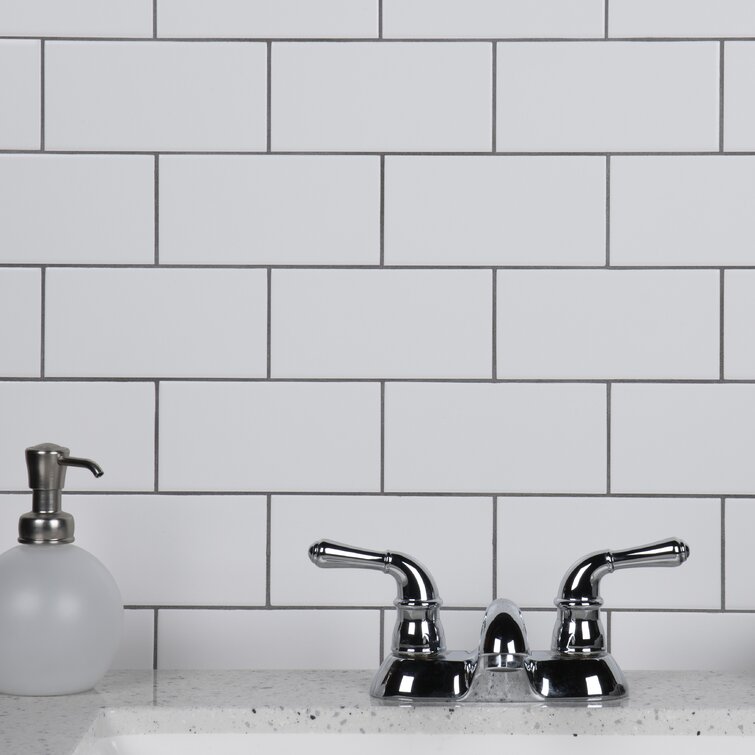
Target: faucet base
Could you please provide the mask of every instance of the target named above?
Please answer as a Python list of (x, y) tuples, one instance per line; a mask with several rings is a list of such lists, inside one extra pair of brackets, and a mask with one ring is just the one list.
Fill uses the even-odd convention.
[(374, 697), (398, 702), (437, 701), (449, 701), (458, 700), (467, 694), (477, 665), (476, 654), (464, 652), (435, 653), (431, 656), (392, 654), (387, 657), (375, 676), (369, 693)]
[(627, 683), (622, 671), (612, 656), (606, 652), (594, 652), (582, 654), (568, 654), (555, 651), (532, 652), (527, 658), (524, 665), (534, 692), (545, 700), (579, 700), (584, 702), (615, 700), (625, 697), (628, 692)]

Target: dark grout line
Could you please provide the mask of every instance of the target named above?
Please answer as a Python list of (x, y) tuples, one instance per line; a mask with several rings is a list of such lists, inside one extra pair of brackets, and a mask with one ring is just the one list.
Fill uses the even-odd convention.
[(725, 272), (722, 268), (720, 272), (719, 291), (719, 381), (725, 381)]
[(266, 570), (265, 599), (265, 607), (271, 607), (271, 548), (272, 526), (272, 496), (268, 493), (266, 503)]
[(154, 608), (153, 621), (153, 651), (152, 666), (153, 670), (157, 670), (158, 666), (158, 636), (159, 614), (159, 608)]
[(497, 272), (494, 268), (492, 271), (492, 361), (492, 369), (491, 374), (493, 380), (497, 380)]
[[(179, 377), (158, 375), (136, 377), (50, 376), (44, 382), (75, 383), (152, 383), (157, 380), (167, 383), (186, 383), (211, 384), (234, 383), (243, 384), (266, 383), (278, 383), (375, 384), (379, 383), (403, 385), (408, 384), (488, 385), (605, 385), (608, 378), (492, 378), (488, 377), (474, 378), (388, 378), (379, 376), (366, 378), (356, 377), (247, 377)], [(755, 379), (692, 379), (668, 378), (662, 379), (616, 378), (609, 381), (614, 384), (627, 385), (755, 385)], [(23, 382), (41, 382), (41, 377), (15, 376), (1, 376), (0, 383)]]
[(495, 600), (498, 595), (498, 582), (497, 578), (498, 552), (498, 497), (494, 496), (492, 500), (492, 599)]
[(271, 367), (272, 345), (272, 324), (271, 320), (272, 310), (272, 269), (268, 267), (267, 272), (267, 323), (266, 346), (266, 379), (271, 379)]
[(719, 152), (724, 153), (724, 104), (725, 48), (725, 43), (721, 40), (719, 55)]
[[(493, 265), (482, 263), (474, 265), (452, 264), (405, 265), (393, 264), (334, 264), (330, 263), (314, 264), (276, 264), (268, 262), (247, 264), (233, 263), (228, 264), (208, 263), (162, 263), (161, 268), (169, 270), (372, 270), (386, 269), (398, 271), (431, 271), (435, 270), (452, 271), (477, 271), (489, 269), (496, 271), (515, 270), (536, 271), (566, 271), (605, 270), (605, 263), (593, 265), (582, 264), (564, 265)], [(26, 262), (0, 262), (0, 269), (38, 269), (44, 267), (56, 269), (116, 270), (143, 269), (154, 269), (154, 263), (98, 263)], [(755, 265), (615, 265), (611, 268), (616, 271), (645, 271), (649, 272), (678, 271), (699, 271), (754, 270)]]
[(45, 128), (46, 114), (45, 101), (46, 97), (45, 58), (45, 39), (40, 41), (40, 150), (45, 152)]
[(612, 650), (612, 616), (613, 612), (612, 609), (605, 609), (606, 619), (606, 650), (609, 654)]
[(380, 384), (380, 493), (385, 492), (385, 383), (383, 380)]
[(154, 154), (154, 185), (153, 189), (154, 193), (154, 264), (159, 266), (159, 179), (159, 154)]
[(46, 339), (46, 267), (40, 268), (40, 375), (39, 379), (42, 380), (45, 378), (45, 361)]
[(720, 579), (721, 601), (721, 610), (726, 610), (726, 497), (721, 497), (720, 527), (721, 529), (720, 536)]
[(271, 154), (272, 120), (272, 113), (271, 109), (272, 99), (272, 74), (271, 70), (272, 58), (272, 43), (268, 41), (266, 55), (266, 152)]
[[(586, 43), (604, 44), (612, 42), (653, 43), (705, 43), (727, 41), (748, 42), (755, 41), (755, 36), (623, 36), (605, 37), (605, 24), (601, 36), (543, 37), (470, 36), (466, 37), (399, 37), (369, 36), (357, 37), (294, 37), (272, 36), (190, 36), (186, 37), (126, 36), (92, 36), (74, 35), (68, 36), (46, 35), (0, 35), (0, 40), (41, 40), (67, 43), (84, 42), (98, 43), (121, 42), (199, 43), (211, 42), (216, 43), (263, 43), (268, 42), (302, 44), (351, 44), (368, 42), (378, 44), (403, 43), (434, 44), (454, 43), (460, 44), (500, 42), (515, 44), (536, 42), (545, 43)], [(379, 26), (377, 34), (382, 34), (382, 30)]]
[[(440, 490), (408, 491), (393, 490), (387, 491), (375, 491), (355, 490), (348, 491), (256, 490), (178, 490), (162, 489), (156, 492), (150, 489), (132, 490), (66, 490), (68, 495), (81, 496), (93, 495), (112, 496), (214, 497), (230, 496), (235, 497), (247, 496), (251, 497), (278, 496), (315, 497), (436, 498), (440, 497), (455, 498), (529, 498), (562, 499), (583, 498), (611, 500), (632, 499), (671, 500), (688, 499), (719, 500), (723, 497), (736, 500), (755, 500), (755, 493), (690, 492), (682, 493), (634, 492), (621, 492), (601, 493), (576, 491), (570, 492), (518, 492), (496, 491), (473, 492)], [(28, 489), (0, 489), (0, 495), (28, 495)]]
[(381, 608), (379, 611), (379, 665), (384, 661), (384, 653), (385, 631), (385, 609)]
[(385, 155), (380, 154), (380, 161), (379, 190), (379, 266), (384, 268), (385, 264)]
[(154, 492), (159, 492), (159, 428), (160, 406), (160, 383), (156, 380), (154, 384), (155, 392), (154, 425)]
[[(293, 150), (270, 150), (266, 148), (258, 150), (159, 150), (159, 154), (174, 156), (329, 156), (333, 157), (376, 156), (438, 157), (499, 158), (522, 157), (595, 157), (616, 156), (639, 157), (699, 157), (715, 156), (738, 157), (755, 155), (754, 150), (732, 150), (721, 153), (718, 148), (714, 150), (660, 150), (656, 151), (640, 150), (556, 151), (542, 151), (522, 150), (518, 151), (462, 150), (435, 150), (419, 151), (382, 149), (378, 150), (313, 150), (309, 149)], [(114, 156), (155, 155), (155, 149), (113, 149), (109, 150), (81, 148), (77, 150), (71, 149), (47, 149), (46, 154), (67, 155), (105, 155)], [(1, 148), (0, 154), (39, 154), (39, 149), (21, 149)]]
[(492, 102), (491, 119), (492, 123), (491, 150), (494, 154), (497, 149), (497, 44), (492, 42)]
[[(383, 39), (383, 0), (378, 0), (378, 39)], [(382, 656), (381, 659), (382, 662)]]
[(611, 494), (611, 443), (612, 439), (611, 432), (611, 404), (612, 406), (611, 382), (607, 382), (606, 385), (606, 492)]
[[(364, 611), (393, 612), (393, 606), (367, 605), (315, 605), (309, 604), (264, 606), (260, 605), (172, 604), (129, 604), (124, 606), (124, 610), (152, 610), (156, 611), (169, 610), (240, 611)], [(755, 615), (755, 609), (685, 608), (672, 608), (612, 607), (604, 611), (619, 614), (658, 614)], [(484, 605), (447, 605), (443, 604), (442, 612), (454, 612), (483, 611), (488, 607)], [(553, 606), (539, 605), (523, 605), (519, 607), (523, 612), (542, 613), (555, 613)]]
[(604, 0), (604, 39), (607, 40), (609, 39), (609, 0)]
[(605, 266), (610, 268), (610, 216), (611, 202), (610, 198), (611, 178), (611, 156), (606, 154), (605, 177)]

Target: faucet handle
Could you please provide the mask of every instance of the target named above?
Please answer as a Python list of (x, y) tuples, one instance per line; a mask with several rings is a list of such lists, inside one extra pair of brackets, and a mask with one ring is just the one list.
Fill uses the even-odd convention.
[(599, 652), (605, 650), (604, 633), (599, 614), (603, 601), (599, 594), (601, 578), (618, 569), (652, 566), (679, 566), (689, 558), (689, 547), (680, 539), (669, 539), (618, 551), (599, 551), (589, 554), (572, 565), (562, 580), (559, 589), (559, 595), (554, 602), (558, 609), (558, 614), (554, 628), (552, 650), (563, 653)]

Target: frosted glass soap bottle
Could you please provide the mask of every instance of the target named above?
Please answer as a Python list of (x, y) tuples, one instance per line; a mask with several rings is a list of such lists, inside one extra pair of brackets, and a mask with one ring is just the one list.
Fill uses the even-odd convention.
[(120, 641), (123, 612), (121, 596), (113, 578), (98, 559), (73, 544), (74, 522), (71, 515), (61, 510), (61, 495), (67, 467), (87, 467), (97, 478), (103, 474), (99, 466), (90, 460), (70, 457), (69, 449), (47, 443), (25, 449), (30, 485), (33, 491), (33, 510), (21, 516), (19, 523), (19, 545), (0, 555), (0, 693), (20, 695), (56, 695), (80, 692), (91, 688), (108, 670)]

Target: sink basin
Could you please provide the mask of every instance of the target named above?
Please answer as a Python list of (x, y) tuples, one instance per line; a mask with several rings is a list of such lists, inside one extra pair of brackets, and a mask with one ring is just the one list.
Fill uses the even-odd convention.
[(562, 755), (604, 755), (607, 751), (615, 755), (635, 755), (640, 747), (644, 755), (694, 755), (715, 752), (734, 755), (752, 753), (753, 742), (749, 737), (701, 736), (534, 735), (477, 734), (330, 734), (209, 733), (205, 734), (167, 733), (94, 737), (80, 745), (74, 755), (199, 755), (287, 755), (305, 748), (308, 755), (384, 755), (388, 753), (410, 752), (414, 755), (457, 754), (461, 752), (515, 752), (519, 755), (541, 755), (551, 753)]

